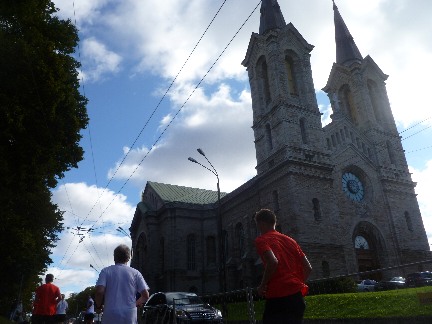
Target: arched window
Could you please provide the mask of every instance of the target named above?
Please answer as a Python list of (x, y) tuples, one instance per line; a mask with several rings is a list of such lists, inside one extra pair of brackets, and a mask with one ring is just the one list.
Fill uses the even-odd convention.
[(196, 239), (194, 234), (189, 234), (187, 237), (187, 270), (195, 270), (196, 268), (196, 254), (195, 256), (196, 250)]
[(225, 258), (225, 262), (228, 258), (229, 247), (228, 240), (228, 234), (226, 230), (224, 230), (222, 231), (222, 235), (223, 247), (224, 247), (223, 251)]
[(214, 236), (209, 236), (206, 238), (206, 242), (207, 260), (207, 265), (217, 264), (216, 263), (216, 241)]
[(273, 149), (273, 145), (272, 134), (271, 128), (269, 124), (266, 124), (265, 128), (266, 130), (266, 137), (268, 146), (270, 150)]
[(321, 219), (321, 212), (320, 203), (318, 199), (317, 198), (313, 198), (312, 200), (313, 206), (314, 217), (316, 221), (322, 220)]
[(236, 227), (235, 228), (235, 236), (239, 254), (238, 256), (241, 258), (244, 254), (245, 250), (244, 244), (245, 246), (245, 236), (243, 226), (241, 223), (237, 223)]
[(371, 80), (368, 80), (367, 84), (371, 101), (372, 106), (375, 117), (377, 122), (379, 123), (383, 121), (382, 114), (380, 110), (379, 100), (379, 96), (377, 86), (375, 82)]
[(386, 143), (389, 159), (391, 164), (396, 164), (395, 155), (392, 143), (389, 141), (386, 142)]
[(404, 213), (404, 214), (408, 230), (411, 231), (413, 231), (412, 221), (410, 215), (406, 210)]
[(165, 241), (163, 237), (160, 240), (160, 253), (161, 267), (162, 271), (165, 271)]
[(295, 77), (294, 68), (294, 63), (292, 58), (288, 56), (285, 59), (285, 64), (287, 73), (288, 85), (289, 94), (297, 96), (298, 94), (297, 86)]
[(135, 248), (134, 255), (134, 267), (138, 270), (143, 274), (144, 274), (146, 262), (147, 250), (147, 238), (145, 234), (146, 233), (141, 233), (141, 234), (138, 239), (137, 244)]
[(322, 261), (322, 276), (325, 277), (329, 277), (330, 275), (330, 270), (329, 263), (326, 261)]
[(270, 103), (271, 101), (271, 96), (267, 65), (266, 60), (264, 56), (261, 56), (257, 63), (257, 75), (259, 84), (262, 92), (263, 98), (263, 103), (266, 105)]
[(279, 198), (278, 193), (275, 189), (272, 193), (273, 203), (273, 209), (275, 212), (279, 210), (280, 209), (279, 202)]
[(351, 91), (348, 85), (346, 83), (345, 85), (341, 87), (339, 91), (339, 95), (341, 107), (345, 114), (353, 123), (357, 123), (358, 119), (357, 112), (355, 108)]
[(302, 141), (305, 145), (306, 144), (308, 143), (308, 139), (306, 129), (306, 125), (305, 118), (301, 118), (300, 121), (300, 128)]

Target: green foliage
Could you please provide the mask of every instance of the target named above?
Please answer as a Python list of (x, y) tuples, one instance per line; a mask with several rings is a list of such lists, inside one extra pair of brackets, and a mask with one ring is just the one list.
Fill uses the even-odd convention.
[(66, 301), (68, 302), (68, 306), (67, 315), (70, 317), (78, 317), (79, 313), (84, 310), (85, 310), (87, 304), (88, 298), (89, 295), (93, 297), (94, 300), (95, 290), (95, 286), (90, 286), (92, 287), (88, 287), (83, 291), (79, 293), (75, 294), (75, 293), (70, 295), (70, 296)]
[(52, 261), (49, 256), (50, 249), (54, 246), (62, 227), (62, 213), (51, 201), (50, 189), (56, 186), (58, 179), (63, 177), (64, 172), (76, 166), (83, 157), (83, 149), (78, 145), (81, 138), (80, 131), (87, 126), (86, 99), (79, 92), (78, 71), (79, 63), (71, 56), (78, 41), (77, 31), (70, 21), (62, 21), (55, 15), (56, 11), (52, 2), (48, 0), (1, 0), (0, 5), (0, 177), (0, 236), (2, 240), (0, 246), (0, 254), (3, 258), (0, 274), (3, 279), (0, 284), (0, 313), (5, 313), (14, 298), (18, 298), (20, 290), (25, 309), (29, 309), (31, 295), (39, 281), (38, 277)]
[(341, 278), (335, 279), (308, 283), (309, 289), (309, 295), (324, 294), (344, 293), (353, 292), (357, 292), (357, 287), (356, 283), (354, 279), (347, 277), (343, 277), (345, 278)]

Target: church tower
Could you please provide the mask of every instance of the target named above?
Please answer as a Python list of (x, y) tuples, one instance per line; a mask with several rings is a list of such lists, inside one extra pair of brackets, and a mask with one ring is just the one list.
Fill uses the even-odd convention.
[(313, 48), (300, 34), (291, 23), (286, 24), (277, 0), (262, 0), (259, 33), (252, 34), (246, 56), (242, 63), (247, 69), (251, 88), (253, 117), (253, 128), (255, 140), (257, 164), (257, 171), (259, 175), (268, 171), (288, 160), (304, 160), (327, 163), (329, 157), (324, 153), (323, 136), (321, 118), (316, 99), (310, 62), (310, 53)]
[(350, 263), (357, 264), (358, 270), (362, 271), (424, 259), (429, 248), (414, 189), (416, 183), (412, 182), (399, 134), (396, 127), (386, 90), (385, 82), (387, 77), (369, 55), (363, 58), (335, 3), (333, 1), (336, 50), (336, 63), (333, 64), (327, 84), (323, 89), (329, 96), (333, 112), (331, 123), (324, 128), (327, 148), (331, 154), (334, 165), (335, 189), (342, 193), (338, 205), (343, 232), (349, 234), (355, 249), (355, 259)]

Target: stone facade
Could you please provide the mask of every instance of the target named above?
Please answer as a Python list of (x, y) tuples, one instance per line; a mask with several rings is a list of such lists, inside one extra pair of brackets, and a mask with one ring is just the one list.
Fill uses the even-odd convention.
[[(327, 84), (323, 89), (329, 96), (333, 111), (332, 122), (323, 128), (315, 94), (310, 61), (312, 48), (291, 23), (282, 26), (280, 16), (272, 28), (260, 28), (261, 33), (252, 35), (243, 64), (247, 69), (250, 81), (257, 164), (257, 176), (221, 199), (221, 213), (225, 252), (227, 289), (232, 290), (257, 285), (263, 268), (252, 243), (258, 234), (253, 219), (254, 212), (262, 208), (274, 209), (278, 217), (277, 229), (297, 240), (309, 258), (314, 269), (312, 279), (346, 274), (404, 264), (430, 258), (429, 247), (414, 189), (385, 88), (386, 76), (369, 55), (363, 59), (349, 34), (338, 42), (353, 42), (339, 46), (347, 52), (337, 54), (345, 60), (334, 63)], [(143, 193), (143, 200), (138, 205), (131, 228), (134, 250), (132, 265), (141, 271), (153, 290), (185, 290), (207, 293), (220, 291), (218, 204), (215, 195), (200, 203), (183, 193), (184, 187), (148, 183)], [(336, 38), (348, 30), (335, 6)], [(165, 190), (179, 189), (176, 196), (164, 197)]]

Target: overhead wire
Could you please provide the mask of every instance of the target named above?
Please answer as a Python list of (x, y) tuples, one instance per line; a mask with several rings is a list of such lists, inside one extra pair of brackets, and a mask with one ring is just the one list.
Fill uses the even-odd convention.
[[(252, 12), (236, 33), (222, 52), (203, 77), (197, 84), (191, 93), (176, 112), (149, 150), (144, 156), (134, 170), (116, 193), (117, 196), (130, 180), (143, 162), (165, 133), (181, 111), (212, 69), (219, 60), (233, 40), (237, 35), (251, 16), (254, 13), (261, 2), (261, 0)], [(176, 76), (168, 88), (145, 124), (132, 144), (131, 148), (135, 145), (144, 130), (166, 96), (196, 48), (225, 2), (225, 0), (215, 16), (214, 16), (212, 21), (203, 34)], [(124, 157), (116, 169), (105, 188), (106, 189), (109, 185), (122, 164), (123, 164), (131, 150), (129, 150)], [(92, 227), (94, 226), (108, 209), (114, 201), (115, 196), (108, 205), (102, 212), (96, 222)], [(399, 133), (399, 135), (417, 126), (432, 117), (430, 117), (422, 121)], [(418, 134), (431, 127), (429, 126), (401, 140), (402, 141)], [(346, 161), (347, 163), (351, 158)], [(88, 216), (92, 210), (90, 210)]]
[[(225, 4), (227, 0), (224, 0), (214, 16), (213, 17), (203, 33), (185, 61), (177, 74), (171, 82), (167, 89), (152, 112), (144, 125), (141, 129), (126, 153), (107, 183), (102, 193), (102, 195), (109, 186), (113, 180), (118, 171), (123, 164), (127, 158), (143, 132), (146, 128), (160, 106), (162, 102), (166, 97), (169, 92), (180, 74), (188, 62), (203, 38), (218, 15)], [(98, 199), (88, 213), (86, 217), (88, 217), (98, 202)]]
[[(229, 42), (217, 59), (212, 65), (203, 78), (201, 79), (192, 92), (171, 120), (164, 129), (150, 149), (133, 172), (128, 178), (104, 210), (99, 217), (97, 221), (101, 218), (115, 200), (117, 195), (122, 191), (124, 187), (129, 181), (133, 175), (153, 148), (159, 141), (177, 116), (189, 100), (193, 94), (216, 64), (237, 35), (256, 10), (261, 2), (260, 0), (254, 9)], [(131, 148), (135, 145), (137, 141), (155, 113), (182, 71), (199, 44), (219, 13), (226, 2), (226, 0), (224, 0), (209, 24), (203, 33), (179, 71), (174, 79), (171, 83), (161, 99), (145, 124), (132, 144)], [(115, 172), (111, 177), (104, 189), (104, 191), (106, 190), (113, 179), (115, 174), (126, 159), (131, 149), (126, 154), (117, 168)], [(94, 208), (97, 202), (92, 206), (86, 217), (82, 223), (82, 225)], [(71, 256), (75, 253), (78, 247), (77, 247)]]

